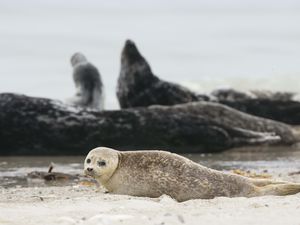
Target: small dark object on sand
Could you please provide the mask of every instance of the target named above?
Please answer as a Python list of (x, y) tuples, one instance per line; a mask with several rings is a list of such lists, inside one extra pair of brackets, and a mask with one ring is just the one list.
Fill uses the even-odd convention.
[(79, 175), (72, 175), (64, 173), (56, 172), (52, 172), (54, 166), (52, 162), (49, 166), (48, 172), (38, 171), (33, 171), (27, 174), (29, 175), (26, 175), (30, 178), (35, 179), (42, 179), (46, 181), (64, 181), (75, 180), (79, 180)]
[(287, 175), (291, 176), (296, 175), (300, 175), (300, 171), (294, 171), (296, 172), (292, 172)]

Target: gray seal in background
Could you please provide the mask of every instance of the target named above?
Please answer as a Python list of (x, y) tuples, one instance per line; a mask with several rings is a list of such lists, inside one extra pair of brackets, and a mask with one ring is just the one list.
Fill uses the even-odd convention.
[(130, 40), (127, 40), (121, 54), (121, 68), (119, 78), (118, 77), (117, 95), (121, 108), (142, 107), (153, 105), (172, 105), (203, 100), (208, 100), (207, 96), (197, 94), (180, 85), (162, 80), (153, 74), (151, 68), (145, 58), (141, 55), (134, 42)]
[(76, 89), (76, 95), (73, 97), (67, 100), (69, 104), (85, 108), (90, 108), (94, 109), (103, 110), (104, 108), (104, 94), (103, 85), (100, 74), (97, 68), (89, 62), (87, 60), (85, 56), (82, 53), (78, 52), (71, 57), (71, 64), (73, 68), (73, 79), (75, 83)]

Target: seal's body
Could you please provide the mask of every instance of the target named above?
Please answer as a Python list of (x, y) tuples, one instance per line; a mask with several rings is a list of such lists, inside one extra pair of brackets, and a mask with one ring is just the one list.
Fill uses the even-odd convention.
[(71, 58), (71, 63), (73, 67), (73, 78), (77, 91), (75, 97), (69, 100), (70, 104), (78, 106), (85, 108), (91, 108), (101, 110), (104, 108), (104, 96), (103, 85), (101, 79), (100, 74), (98, 70), (95, 66), (88, 62), (86, 58), (83, 54), (79, 53), (75, 53)]
[(111, 193), (155, 198), (165, 194), (170, 196), (178, 201), (185, 201), (191, 199), (210, 199), (218, 196), (235, 197), (249, 197), (265, 195), (285, 195), (300, 192), (300, 184), (296, 184), (253, 179), (234, 174), (229, 174), (207, 168), (179, 155), (163, 151), (138, 151), (122, 152), (107, 148), (100, 147), (92, 150), (85, 159), (85, 173), (93, 177)]
[(173, 83), (161, 80), (151, 72), (151, 68), (145, 58), (139, 52), (134, 42), (127, 40), (123, 49), (121, 57), (121, 69), (117, 89), (117, 95), (121, 108), (140, 107), (154, 105), (172, 105), (196, 101), (203, 100), (208, 100), (208, 96), (201, 96), (196, 94), (184, 87)]

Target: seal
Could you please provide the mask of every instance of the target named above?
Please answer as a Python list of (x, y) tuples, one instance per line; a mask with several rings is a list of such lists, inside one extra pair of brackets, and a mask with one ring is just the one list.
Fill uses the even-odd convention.
[(90, 151), (87, 156), (84, 163), (84, 170), (85, 174), (94, 178), (99, 183), (105, 187), (110, 193), (155, 198), (165, 194), (175, 199), (180, 202), (192, 199), (208, 199), (220, 196), (231, 197), (250, 197), (266, 195), (288, 195), (300, 192), (300, 184), (284, 182), (278, 182), (270, 180), (248, 178), (240, 175), (225, 173), (202, 166), (184, 157), (165, 151), (133, 151), (123, 152), (104, 147), (99, 147)]
[(101, 110), (103, 110), (104, 106), (104, 100), (103, 85), (100, 74), (98, 70), (95, 66), (88, 62), (85, 56), (81, 53), (77, 52), (71, 58), (71, 64), (73, 68), (73, 78), (77, 91), (76, 95), (72, 98), (68, 100), (68, 103), (74, 105), (79, 106), (85, 108), (91, 108)]
[(151, 68), (145, 58), (141, 55), (134, 42), (130, 40), (127, 40), (121, 54), (121, 68), (117, 88), (117, 95), (121, 108), (140, 107), (154, 105), (172, 105), (203, 100), (208, 100), (209, 96), (198, 95), (184, 87), (177, 84), (161, 80), (153, 74)]

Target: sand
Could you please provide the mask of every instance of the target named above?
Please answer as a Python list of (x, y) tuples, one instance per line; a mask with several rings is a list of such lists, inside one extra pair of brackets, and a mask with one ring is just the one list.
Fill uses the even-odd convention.
[(230, 198), (220, 197), (209, 200), (192, 200), (181, 203), (179, 203), (167, 196), (163, 196), (157, 199), (143, 198), (127, 196), (107, 194), (95, 187), (76, 185), (77, 186), (57, 187), (37, 187), (0, 189), (0, 224), (18, 225), (22, 224), (31, 225), (37, 224), (41, 225), (56, 224), (89, 224), (98, 225), (107, 224), (153, 225), (200, 224), (218, 225), (223, 224), (270, 224), (275, 225), (279, 224), (300, 225), (300, 194), (289, 196), (268, 196), (249, 198)]
[[(197, 225), (201, 224), (210, 225), (218, 225), (222, 224), (229, 225), (263, 224), (280, 225), (300, 225), (300, 194), (289, 196), (268, 196), (249, 198), (230, 198), (220, 197), (208, 200), (192, 200), (181, 203), (179, 203), (167, 196), (163, 196), (157, 199), (145, 198), (108, 194), (89, 180), (81, 180), (67, 186), (41, 186), (39, 179), (38, 187), (32, 187), (35, 183), (28, 183), (29, 187), (13, 187), (5, 188), (0, 186), (0, 225), (49, 225), (56, 224), (71, 225), (75, 224), (86, 225), (117, 225), (121, 224), (132, 225), (169, 225), (186, 224)], [(282, 159), (278, 154), (277, 156), (281, 161), (264, 162), (271, 169), (266, 171), (264, 165), (259, 161), (255, 162), (262, 167), (246, 173), (242, 170), (236, 170), (234, 171), (247, 176), (266, 177), (270, 176), (274, 179), (300, 183), (300, 172), (296, 164), (288, 164), (286, 160), (297, 162), (297, 155), (289, 154), (293, 157)], [(231, 161), (231, 167), (235, 166), (234, 161)], [(251, 164), (244, 163), (245, 166), (251, 167)], [(285, 167), (282, 167), (284, 162)]]

